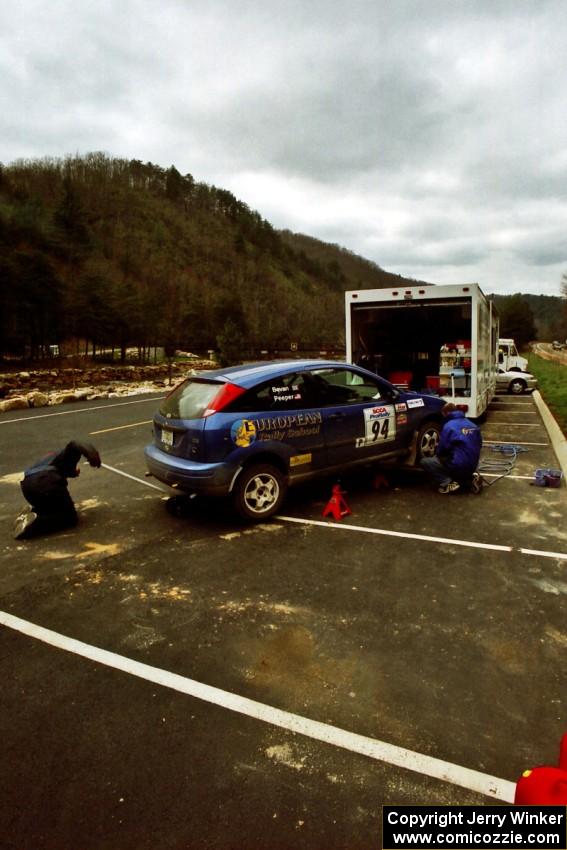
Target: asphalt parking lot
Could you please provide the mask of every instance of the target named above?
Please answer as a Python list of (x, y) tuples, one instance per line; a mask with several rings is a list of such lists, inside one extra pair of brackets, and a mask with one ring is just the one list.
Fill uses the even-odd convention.
[[(166, 488), (146, 477), (142, 449), (148, 440), (156, 397), (90, 403), (0, 416), (0, 582), (1, 760), (0, 831), (3, 847), (112, 850), (177, 848), (379, 848), (382, 804), (491, 803), (510, 800), (514, 783), (526, 767), (556, 761), (560, 737), (566, 730), (567, 503), (564, 489), (531, 487), (535, 468), (558, 466), (533, 398), (498, 395), (483, 426), (485, 460), (503, 459), (492, 447), (511, 443), (521, 447), (511, 473), (502, 478), (492, 471), (482, 495), (441, 496), (429, 490), (419, 472), (392, 471), (377, 489), (373, 475), (361, 473), (341, 479), (352, 514), (338, 523), (321, 519), (332, 482), (319, 482), (291, 493), (280, 516), (265, 525), (245, 527), (218, 503), (195, 503), (187, 517), (173, 517), (165, 510)], [(12, 540), (12, 522), (23, 503), (18, 484), (24, 466), (72, 438), (94, 441), (107, 468), (84, 468), (70, 489), (82, 516), (77, 529), (26, 543)]]

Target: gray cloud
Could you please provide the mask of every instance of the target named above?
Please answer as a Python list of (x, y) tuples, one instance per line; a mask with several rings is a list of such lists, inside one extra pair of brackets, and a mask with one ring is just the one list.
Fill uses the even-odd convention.
[(567, 70), (567, 8), (562, 0), (475, 0), (474, 4), (439, 0), (289, 0), (284, 4), (266, 0), (164, 0), (159, 4), (145, 0), (82, 2), (71, 0), (24, 0), (0, 6), (0, 161), (103, 150), (113, 155), (154, 161), (230, 189), (278, 227), (288, 227), (343, 245), (396, 272), (439, 282), (478, 280), (487, 291), (533, 291), (558, 293), (565, 259), (567, 150), (562, 89)]

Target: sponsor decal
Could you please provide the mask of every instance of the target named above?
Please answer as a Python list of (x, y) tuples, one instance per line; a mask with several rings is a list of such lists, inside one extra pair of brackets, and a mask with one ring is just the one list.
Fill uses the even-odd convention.
[(320, 434), (322, 423), (322, 414), (319, 410), (314, 412), (304, 412), (286, 415), (278, 415), (273, 417), (254, 420), (256, 432), (256, 438), (261, 441), (283, 441), (291, 439), (301, 438)]
[(396, 412), (403, 412), (407, 410), (407, 406), (405, 402), (401, 402), (403, 403), (396, 403), (395, 408)]
[(391, 407), (389, 408), (385, 406), (376, 406), (376, 407), (365, 410), (365, 418), (367, 413), (370, 420), (380, 419), (384, 417), (388, 417), (391, 412)]
[[(288, 415), (280, 415), (269, 418), (256, 419), (254, 423), (259, 436), (262, 432), (268, 432), (276, 430), (293, 429), (300, 429), (306, 426), (320, 426), (322, 423), (322, 414), (319, 410), (315, 412), (307, 412)], [(272, 439), (271, 434), (265, 439)]]
[(407, 413), (396, 414), (396, 424), (399, 425), (406, 425), (408, 422), (408, 418)]
[(364, 435), (355, 439), (355, 447), (359, 448), (371, 446), (386, 442), (393, 441), (396, 435), (396, 419), (393, 405), (383, 405), (364, 409)]
[(231, 428), (231, 438), (236, 445), (240, 447), (247, 447), (256, 440), (256, 426), (254, 421), (246, 419), (241, 419), (234, 422)]
[(409, 409), (422, 407), (424, 406), (424, 401), (421, 397), (417, 399), (409, 399), (407, 403), (407, 405)]
[(289, 464), (291, 468), (311, 463), (312, 459), (312, 453), (306, 453), (290, 457)]

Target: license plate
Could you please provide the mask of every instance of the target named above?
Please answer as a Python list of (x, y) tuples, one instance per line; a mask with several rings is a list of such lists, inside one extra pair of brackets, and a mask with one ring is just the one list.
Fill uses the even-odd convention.
[(172, 447), (174, 439), (173, 438), (173, 432), (168, 430), (162, 429), (161, 435), (162, 443), (167, 446)]

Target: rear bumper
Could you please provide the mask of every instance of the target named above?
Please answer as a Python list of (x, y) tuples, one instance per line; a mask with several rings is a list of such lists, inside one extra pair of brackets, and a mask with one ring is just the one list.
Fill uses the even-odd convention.
[(148, 471), (158, 480), (170, 486), (178, 488), (186, 492), (193, 492), (205, 495), (224, 495), (228, 494), (233, 477), (238, 469), (225, 463), (208, 464), (204, 463), (199, 463), (167, 454), (152, 444), (145, 447), (144, 453)]

